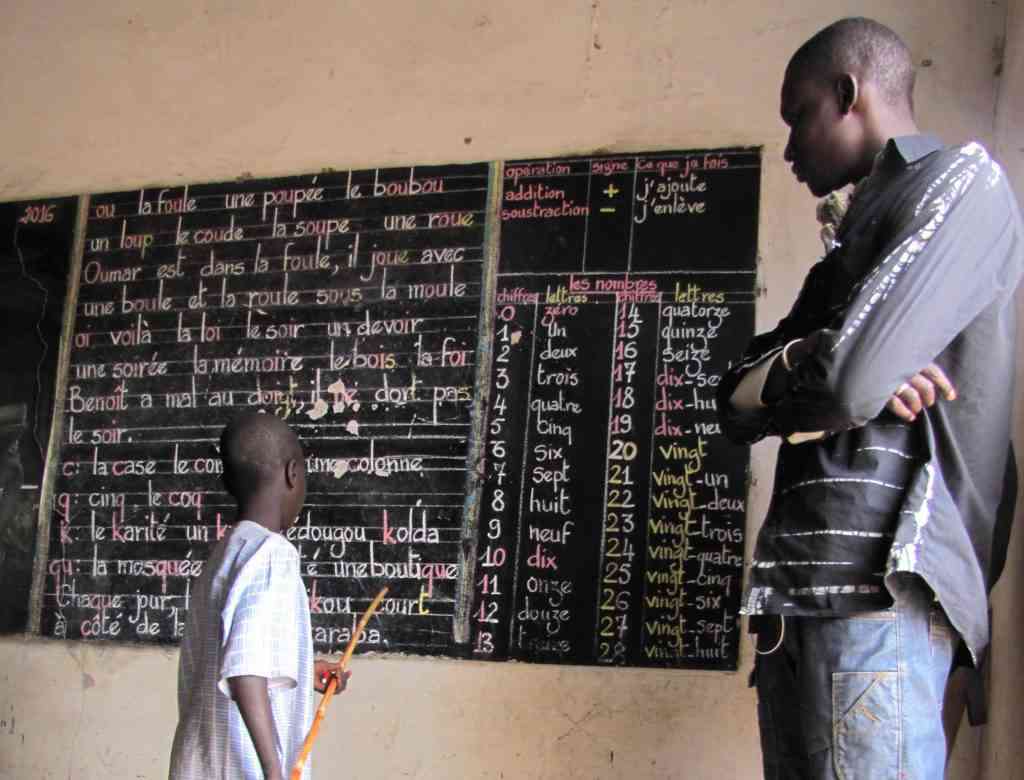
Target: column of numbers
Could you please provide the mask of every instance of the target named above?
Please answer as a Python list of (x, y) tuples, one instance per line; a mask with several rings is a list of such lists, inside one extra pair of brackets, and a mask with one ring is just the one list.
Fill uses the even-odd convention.
[(488, 418), (488, 438), (486, 455), (487, 481), (491, 488), (485, 492), (485, 502), (481, 513), (484, 529), (484, 543), (478, 559), (476, 584), (478, 607), (474, 614), (476, 639), (473, 645), (474, 655), (491, 656), (496, 650), (496, 633), (500, 620), (503, 593), (501, 587), (504, 572), (509, 563), (508, 549), (505, 543), (509, 522), (509, 484), (511, 469), (508, 447), (508, 390), (510, 382), (511, 359), (514, 346), (513, 333), (516, 310), (514, 306), (507, 305), (499, 308), (497, 312), (491, 406)]
[(638, 394), (637, 379), (638, 344), (642, 321), (639, 308), (635, 304), (617, 304), (613, 348), (611, 394), (602, 557), (599, 593), (597, 653), (599, 663), (622, 664), (626, 662), (629, 615), (630, 585), (633, 580), (633, 563), (636, 554), (630, 538), (636, 527), (637, 495), (637, 462), (638, 446), (635, 415)]

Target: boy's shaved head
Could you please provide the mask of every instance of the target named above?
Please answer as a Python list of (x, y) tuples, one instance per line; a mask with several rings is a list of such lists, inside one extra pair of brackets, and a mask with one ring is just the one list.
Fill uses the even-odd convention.
[(805, 74), (812, 73), (828, 81), (844, 73), (850, 73), (877, 86), (885, 101), (892, 106), (906, 106), (912, 113), (915, 71), (909, 50), (901, 38), (889, 28), (873, 20), (859, 17), (843, 19), (821, 30), (798, 49), (791, 59), (787, 72)]
[(230, 492), (239, 500), (249, 497), (263, 484), (275, 478), (290, 460), (302, 461), (303, 453), (298, 438), (288, 425), (274, 415), (254, 412), (244, 412), (232, 420), (224, 429), (220, 438), (220, 452), (224, 465), (226, 484)]

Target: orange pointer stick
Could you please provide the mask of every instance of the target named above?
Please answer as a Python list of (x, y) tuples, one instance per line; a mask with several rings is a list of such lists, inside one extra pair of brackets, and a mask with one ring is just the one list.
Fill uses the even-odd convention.
[(388, 587), (384, 586), (380, 591), (363, 614), (337, 666), (337, 675), (332, 676), (317, 710), (309, 732), (304, 742), (298, 758), (290, 776), (290, 780), (300, 780), (304, 766), (311, 752), (314, 743), (317, 736), (329, 702), (335, 691), (340, 676), (347, 666), (358, 642), (358, 638), (362, 633), (370, 619), (388, 592)]

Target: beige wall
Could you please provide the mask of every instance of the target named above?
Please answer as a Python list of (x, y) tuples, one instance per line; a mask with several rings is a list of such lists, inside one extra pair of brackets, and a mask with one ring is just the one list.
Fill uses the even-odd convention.
[[(978, 730), (970, 737), (978, 741), (981, 753), (978, 775), (964, 775), (964, 779), (1006, 777), (1020, 771), (1020, 747), (1024, 739), (1024, 720), (1021, 716), (1024, 690), (1024, 666), (1019, 649), (1024, 628), (1024, 526), (1021, 522), (1022, 510), (1018, 508), (1016, 530), (1010, 548), (1005, 575), (994, 596), (996, 642), (993, 650), (991, 695), (992, 715), (990, 726)], [(1024, 0), (1010, 0), (1008, 17), (1005, 56), (996, 115), (996, 152), (1014, 183), (1019, 200), (1024, 203)], [(1018, 401), (1015, 430), (1019, 464), (1024, 450), (1024, 403)], [(1017, 370), (1018, 399), (1024, 384), (1024, 340), (1019, 338)], [(1024, 292), (1018, 295), (1019, 320), (1024, 323)]]
[[(765, 146), (760, 248), (767, 294), (758, 311), (759, 329), (769, 325), (787, 308), (807, 267), (820, 253), (811, 200), (780, 161), (785, 129), (777, 117), (777, 81), (790, 52), (818, 28), (843, 15), (862, 12), (887, 22), (905, 35), (922, 67), (917, 98), (921, 123), (951, 141), (972, 137), (997, 145), (1023, 189), (1021, 95), (1024, 91), (1024, 3), (1011, 0), (1013, 34), (998, 113), (994, 50), (1006, 27), (1006, 1), (948, 0), (885, 2), (697, 0), (561, 0), (359, 3), (208, 0), (189, 4), (7, 0), (0, 32), (1, 139), (0, 199), (311, 171), (319, 168), (502, 159), (592, 151), (756, 145)], [(760, 776), (753, 694), (745, 688), (751, 655), (745, 646), (740, 674), (619, 670), (389, 658), (357, 658), (351, 692), (333, 704), (316, 752), (319, 778), (755, 778)], [(154, 778), (163, 776), (175, 717), (176, 650), (22, 639), (0, 640), (0, 778)], [(1015, 648), (1022, 604), (1021, 533), (999, 598), (1009, 603), (999, 628), (995, 724), (987, 731), (961, 732), (956, 777), (1009, 778), (1022, 723), (1014, 708), (1024, 688)], [(750, 528), (752, 538), (766, 505), (775, 448), (755, 446)]]

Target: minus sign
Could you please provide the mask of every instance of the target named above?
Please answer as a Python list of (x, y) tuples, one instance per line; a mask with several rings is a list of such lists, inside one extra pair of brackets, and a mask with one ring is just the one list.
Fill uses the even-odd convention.
[(615, 213), (616, 209), (615, 208), (607, 207), (602, 207), (600, 210), (601, 213)]

